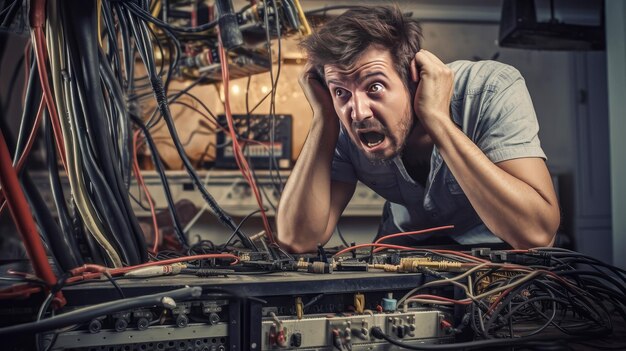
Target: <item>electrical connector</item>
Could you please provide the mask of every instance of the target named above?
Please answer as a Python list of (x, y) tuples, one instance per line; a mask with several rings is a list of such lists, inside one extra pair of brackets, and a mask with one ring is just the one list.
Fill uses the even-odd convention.
[(301, 297), (296, 297), (295, 306), (297, 319), (302, 319), (304, 311), (304, 309), (302, 299)]
[(355, 312), (361, 314), (364, 312), (365, 306), (365, 298), (364, 294), (360, 293), (358, 293), (354, 295), (354, 304)]
[(339, 271), (368, 271), (368, 264), (365, 262), (358, 261), (354, 261), (350, 260), (351, 261), (342, 261), (337, 263), (335, 268)]
[(461, 271), (465, 270), (461, 262), (447, 261), (438, 261), (418, 260), (414, 260), (409, 262), (401, 263), (400, 271), (405, 272), (419, 272), (422, 267), (438, 270), (445, 271)]
[(386, 264), (374, 264), (370, 265), (371, 268), (380, 269), (381, 269), (387, 272), (397, 272), (399, 271), (399, 267), (398, 265)]
[(393, 298), (392, 293), (388, 294), (388, 297), (382, 299), (382, 308), (384, 312), (393, 312), (397, 310), (397, 300)]
[(180, 263), (175, 263), (170, 265), (154, 266), (138, 268), (125, 273), (124, 276), (130, 278), (140, 278), (160, 276), (171, 275), (175, 275), (180, 273), (182, 269), (186, 268), (187, 265)]
[(384, 339), (385, 334), (380, 327), (376, 326), (375, 326), (371, 328), (370, 333), (374, 338), (379, 339)]
[(287, 345), (286, 328), (284, 328), (279, 330), (276, 336), (276, 344), (281, 347), (286, 347)]
[(328, 273), (332, 273), (333, 271), (332, 264), (323, 262), (317, 261), (308, 265), (308, 272), (310, 273), (323, 274)]

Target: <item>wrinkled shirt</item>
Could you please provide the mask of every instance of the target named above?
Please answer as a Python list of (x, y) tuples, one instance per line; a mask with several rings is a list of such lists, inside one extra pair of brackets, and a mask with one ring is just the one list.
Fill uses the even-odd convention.
[[(387, 162), (371, 162), (354, 144), (342, 126), (334, 155), (331, 178), (336, 181), (351, 183), (362, 182), (388, 201), (389, 216), (381, 224), (379, 235), (452, 224), (456, 228), (444, 232), (410, 237), (418, 243), (435, 235), (448, 235), (459, 244), (469, 245), (481, 243), (502, 243), (500, 239), (488, 230), (479, 217), (435, 146), (430, 157), (430, 172), (424, 186), (414, 181), (406, 170), (400, 154)], [(484, 153), (494, 163), (512, 159), (534, 157), (546, 159), (538, 137), (539, 128), (533, 105), (524, 80), (519, 71), (508, 65), (493, 61), (457, 61), (447, 65), (454, 73), (454, 90), (451, 102), (451, 117), (455, 123)]]

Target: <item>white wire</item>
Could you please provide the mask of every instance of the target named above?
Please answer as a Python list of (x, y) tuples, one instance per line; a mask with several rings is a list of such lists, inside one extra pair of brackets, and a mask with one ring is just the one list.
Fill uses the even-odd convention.
[(58, 22), (58, 0), (48, 1), (48, 14), (46, 24), (46, 36), (51, 69), (50, 68), (53, 84), (53, 92), (59, 116), (64, 141), (70, 188), (76, 202), (77, 208), (88, 230), (97, 242), (103, 247), (114, 267), (122, 267), (122, 262), (119, 255), (104, 234), (104, 228), (98, 217), (95, 209), (89, 200), (86, 187), (81, 175), (81, 169), (80, 152), (74, 127), (71, 123), (72, 110), (68, 108), (71, 103), (68, 90), (64, 88), (60, 72), (65, 69), (63, 57), (65, 57), (63, 31)]

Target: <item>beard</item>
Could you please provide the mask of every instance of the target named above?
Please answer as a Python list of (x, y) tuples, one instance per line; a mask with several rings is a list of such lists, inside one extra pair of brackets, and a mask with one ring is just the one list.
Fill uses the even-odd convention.
[[(388, 164), (396, 157), (402, 154), (407, 143), (408, 137), (415, 125), (415, 117), (409, 108), (391, 129), (377, 119), (371, 118), (361, 121), (353, 121), (350, 126), (351, 130), (350, 136), (353, 142), (372, 165), (383, 165)], [(359, 130), (371, 130), (383, 136), (389, 144), (385, 149), (376, 152), (372, 152), (363, 146), (364, 138), (359, 136)]]

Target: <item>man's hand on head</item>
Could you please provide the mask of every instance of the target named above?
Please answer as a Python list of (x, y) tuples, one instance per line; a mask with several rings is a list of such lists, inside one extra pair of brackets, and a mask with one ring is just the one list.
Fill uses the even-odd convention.
[(299, 83), (313, 111), (315, 117), (333, 118), (338, 121), (330, 93), (323, 80), (318, 73), (315, 67), (309, 63), (306, 63), (303, 73), (299, 76)]
[(430, 52), (423, 49), (416, 53), (410, 65), (410, 70), (412, 79), (417, 85), (413, 106), (417, 117), (424, 126), (430, 132), (437, 122), (445, 120), (450, 121), (450, 103), (453, 92), (454, 82), (454, 74), (452, 70), (443, 63), (440, 59)]

